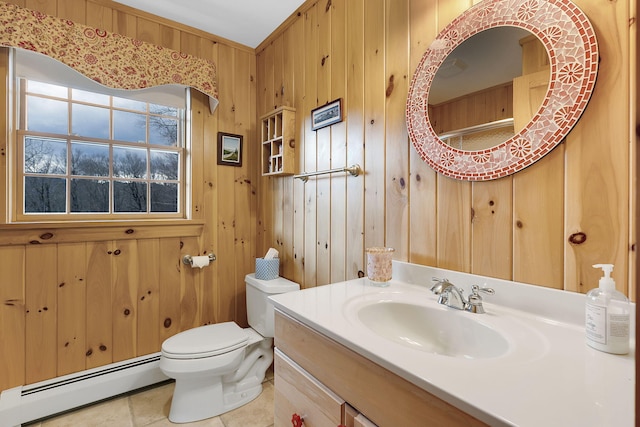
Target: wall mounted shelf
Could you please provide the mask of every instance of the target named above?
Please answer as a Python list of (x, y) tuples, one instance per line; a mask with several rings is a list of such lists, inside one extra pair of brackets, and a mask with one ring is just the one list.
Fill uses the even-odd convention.
[(295, 173), (295, 108), (282, 106), (265, 115), (260, 118), (261, 126), (261, 172), (263, 176), (276, 175), (291, 175)]

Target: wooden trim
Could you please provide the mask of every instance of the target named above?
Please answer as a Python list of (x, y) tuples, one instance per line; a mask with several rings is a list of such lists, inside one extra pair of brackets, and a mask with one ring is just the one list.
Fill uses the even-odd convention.
[(63, 243), (80, 242), (92, 242), (114, 240), (124, 240), (169, 237), (200, 237), (204, 226), (204, 221), (187, 221), (180, 223), (173, 221), (146, 221), (139, 223), (134, 222), (100, 223), (93, 222), (62, 224), (39, 224), (27, 223), (4, 225), (0, 225), (0, 246), (7, 245)]
[(432, 425), (461, 426), (486, 426), (482, 422), (360, 355), (306, 326), (292, 318), (276, 310), (275, 323), (275, 345), (283, 352), (309, 373), (377, 425), (386, 426), (422, 427), (427, 419)]

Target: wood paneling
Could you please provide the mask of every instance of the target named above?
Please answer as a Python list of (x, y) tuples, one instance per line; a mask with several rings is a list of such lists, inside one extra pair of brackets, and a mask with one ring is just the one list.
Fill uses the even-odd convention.
[[(307, 188), (315, 185), (316, 197), (315, 201), (316, 219), (316, 259), (315, 278), (317, 286), (330, 283), (331, 264), (330, 255), (330, 249), (333, 245), (331, 241), (331, 229), (330, 225), (332, 221), (331, 200), (331, 188), (330, 179), (318, 179), (307, 183)], [(324, 2), (319, 2), (317, 9), (317, 41), (318, 51), (315, 59), (316, 75), (316, 86), (317, 92), (316, 101), (318, 105), (325, 105), (333, 99), (331, 92), (331, 74), (333, 59), (331, 42), (333, 30), (331, 0)], [(333, 127), (326, 127), (315, 131), (316, 143), (316, 170), (326, 170), (331, 168), (332, 134)]]
[[(436, 199), (436, 185), (437, 175), (419, 156), (415, 150), (409, 149), (409, 162), (410, 177), (409, 192), (409, 229), (414, 231), (409, 234), (409, 261), (421, 264), (436, 265), (437, 256), (436, 235), (437, 220)], [(409, 38), (410, 54), (409, 75), (410, 79), (412, 71), (416, 69), (424, 51), (436, 36), (438, 31), (436, 27), (438, 2), (416, 1), (410, 1), (410, 29)]]
[[(510, 221), (513, 216), (512, 196), (513, 188), (513, 178), (504, 178), (494, 183), (475, 183), (472, 188), (471, 232), (472, 236), (471, 259), (471, 270), (477, 274), (507, 279), (512, 278), (512, 262), (513, 228)], [(489, 245), (485, 242), (493, 242)]]
[(111, 306), (113, 278), (111, 264), (114, 250), (112, 241), (103, 242), (88, 242), (86, 247), (87, 251), (85, 255), (86, 275), (86, 341), (85, 364), (87, 369), (104, 365), (113, 362), (113, 324), (111, 320), (112, 310)]
[(25, 247), (0, 247), (0, 301), (0, 337), (2, 345), (0, 345), (0, 358), (3, 362), (0, 366), (0, 377), (2, 381), (2, 389), (20, 385), (25, 383), (25, 373), (27, 361), (25, 356), (26, 340), (26, 325), (25, 312), (27, 303), (25, 293)]
[[(0, 360), (0, 390), (22, 385), (159, 351), (163, 340), (185, 329), (200, 325), (230, 320), (246, 325), (244, 276), (254, 270), (257, 205), (258, 166), (254, 141), (256, 117), (256, 57), (252, 49), (106, 0), (71, 0), (67, 1), (17, 0), (13, 3), (88, 25), (102, 28), (211, 60), (218, 65), (219, 107), (212, 115), (206, 95), (193, 91), (190, 117), (189, 168), (191, 175), (187, 207), (192, 219), (184, 222), (169, 221), (71, 224), (0, 224)], [(216, 139), (218, 130), (244, 136), (243, 166), (239, 167), (216, 166)], [(204, 269), (192, 269), (182, 263), (183, 255), (203, 255), (214, 252), (219, 259)], [(4, 138), (1, 144), (2, 207), (6, 207), (7, 146)], [(0, 128), (7, 129), (6, 120), (0, 120)], [(7, 87), (2, 87), (2, 94), (7, 98)]]
[(360, 47), (364, 52), (364, 73), (361, 77), (364, 82), (364, 114), (365, 122), (363, 146), (363, 167), (365, 172), (364, 187), (364, 231), (363, 235), (365, 247), (386, 246), (385, 222), (385, 168), (386, 164), (385, 153), (385, 104), (386, 100), (385, 59), (385, 0), (366, 0), (364, 4), (364, 44)]
[[(582, 118), (563, 143), (537, 164), (513, 176), (489, 182), (464, 183), (437, 175), (415, 153), (408, 141), (403, 112), (410, 79), (423, 54), (440, 30), (475, 2), (470, 0), (347, 0), (346, 7), (340, 2), (307, 2), (302, 14), (257, 48), (258, 87), (274, 81), (303, 81), (304, 96), (292, 98), (297, 110), (301, 137), (296, 145), (301, 171), (323, 170), (331, 158), (331, 167), (360, 163), (366, 173), (356, 178), (336, 175), (311, 179), (304, 185), (290, 177), (262, 180), (260, 199), (259, 213), (264, 230), (292, 227), (258, 243), (258, 254), (270, 246), (294, 247), (294, 264), (303, 258), (304, 275), (294, 268), (293, 278), (307, 288), (335, 280), (354, 278), (363, 272), (363, 251), (367, 246), (384, 245), (396, 247), (395, 259), (447, 268), (567, 290), (585, 292), (597, 285), (599, 275), (591, 266), (599, 262), (615, 263), (614, 277), (620, 290), (629, 294), (628, 287), (636, 281), (630, 232), (635, 229), (635, 219), (630, 213), (635, 197), (629, 145), (631, 101), (629, 94), (635, 90), (631, 64), (637, 54), (629, 43), (634, 30), (626, 26), (633, 11), (628, 0), (611, 3), (576, 0), (596, 29), (601, 58), (596, 89)], [(343, 97), (344, 121), (328, 130), (310, 131), (310, 111), (334, 97)], [(301, 68), (277, 67), (275, 47), (280, 37)], [(573, 233), (584, 233), (588, 238), (582, 245), (568, 242)], [(304, 34), (291, 40), (290, 33), (304, 26)], [(258, 115), (267, 112), (262, 104), (258, 104)], [(340, 205), (346, 191), (346, 207)], [(346, 162), (341, 150), (346, 143)]]
[(408, 136), (405, 121), (405, 109), (410, 76), (407, 69), (409, 60), (409, 47), (407, 42), (409, 31), (409, 0), (385, 0), (386, 17), (385, 22), (385, 42), (386, 50), (384, 67), (385, 71), (385, 153), (386, 163), (384, 179), (386, 188), (385, 205), (385, 245), (396, 248), (395, 256), (399, 259), (408, 259), (409, 251), (409, 234), (402, 232), (408, 228), (409, 218), (409, 169), (408, 165), (409, 153)]
[(57, 291), (56, 274), (57, 266), (56, 247), (49, 245), (28, 246), (26, 250), (24, 286), (25, 290), (25, 346), (22, 350), (26, 361), (25, 367), (26, 371), (25, 376), (26, 383), (32, 383), (56, 376), (57, 360), (56, 336), (57, 322)]
[[(297, 148), (303, 153), (303, 160), (301, 164), (302, 172), (311, 172), (317, 170), (317, 137), (316, 132), (311, 130), (311, 117), (306, 112), (320, 105), (317, 100), (318, 94), (318, 67), (319, 63), (317, 23), (320, 6), (316, 2), (304, 15), (304, 71), (304, 99), (301, 108), (304, 115), (304, 134)], [(304, 232), (304, 245), (302, 255), (304, 270), (303, 281), (306, 287), (317, 286), (317, 261), (316, 257), (318, 244), (317, 235), (317, 213), (316, 208), (317, 200), (317, 180), (311, 180), (303, 186), (304, 212), (304, 228), (297, 232)], [(277, 189), (281, 187), (281, 180), (274, 179), (274, 199), (277, 194)], [(276, 208), (273, 213), (274, 217), (282, 213)], [(289, 197), (283, 194), (279, 197)], [(324, 277), (328, 276), (325, 271)]]
[[(305, 248), (304, 244), (305, 238), (304, 233), (294, 231), (303, 229), (305, 216), (304, 205), (304, 189), (306, 185), (301, 180), (292, 180), (286, 187), (292, 195), (292, 207), (293, 219), (288, 231), (284, 235), (290, 239), (284, 242), (283, 249), (291, 251), (283, 256), (292, 260), (290, 266), (284, 265), (282, 272), (286, 277), (291, 278), (298, 283), (302, 283), (304, 276), (304, 254)], [(292, 74), (284, 79), (285, 84), (292, 81), (292, 86), (285, 87), (285, 93), (293, 92), (293, 105), (304, 105), (305, 94), (304, 57), (305, 45), (299, 41), (304, 37), (304, 23), (303, 19), (298, 19), (285, 31), (284, 36), (288, 41), (285, 45), (287, 50), (287, 56), (293, 58), (293, 65), (292, 69), (286, 67), (284, 71)], [(301, 171), (304, 164), (304, 130), (306, 126), (306, 112), (302, 109), (296, 109), (296, 170)], [(271, 192), (266, 188), (261, 186), (262, 194)], [(283, 215), (291, 215), (291, 211), (283, 211)]]
[(137, 338), (138, 351), (141, 355), (155, 352), (161, 346), (160, 335), (160, 271), (160, 267), (155, 260), (160, 259), (160, 239), (147, 239), (138, 241), (139, 273), (139, 283), (137, 291), (136, 306), (138, 319), (137, 326)]
[(111, 317), (113, 326), (113, 362), (134, 358), (137, 354), (137, 323), (138, 317), (136, 299), (138, 293), (139, 275), (138, 247), (135, 240), (116, 241), (114, 245), (112, 271)]
[[(331, 221), (336, 223), (328, 231), (330, 244), (328, 248), (330, 260), (329, 282), (338, 282), (346, 279), (346, 242), (348, 238), (346, 226), (346, 219), (348, 202), (347, 197), (347, 176), (338, 176), (335, 183), (330, 184), (330, 207)], [(330, 90), (332, 99), (345, 99), (346, 93), (346, 41), (347, 28), (346, 17), (347, 0), (333, 0), (331, 4), (331, 31), (330, 35), (331, 45), (330, 57), (331, 61)], [(329, 155), (331, 169), (347, 166), (347, 123), (344, 121), (331, 127), (331, 149)], [(336, 219), (342, 219), (342, 223), (338, 223)], [(343, 103), (343, 109), (347, 107)]]
[(86, 243), (71, 243), (58, 245), (57, 258), (57, 352), (57, 375), (62, 375), (76, 371), (85, 364), (86, 341), (86, 324), (85, 319), (86, 305), (86, 288), (85, 284), (86, 268), (84, 261), (86, 250)]

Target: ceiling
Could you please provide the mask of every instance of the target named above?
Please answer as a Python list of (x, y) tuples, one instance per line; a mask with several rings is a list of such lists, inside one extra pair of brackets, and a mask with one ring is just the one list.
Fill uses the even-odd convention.
[(116, 2), (125, 5), (186, 25), (190, 26), (244, 45), (255, 48), (263, 41), (306, 0), (191, 0), (187, 1), (163, 0), (113, 0)]

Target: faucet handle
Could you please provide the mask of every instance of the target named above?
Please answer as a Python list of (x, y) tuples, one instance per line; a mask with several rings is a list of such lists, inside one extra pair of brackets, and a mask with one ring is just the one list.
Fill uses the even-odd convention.
[(481, 288), (477, 285), (472, 285), (471, 289), (472, 291), (472, 295), (479, 296), (478, 293), (478, 292), (482, 292), (486, 293), (490, 295), (494, 295), (495, 294), (495, 290), (492, 288), (484, 288), (486, 287)]
[(495, 294), (494, 288), (481, 288), (476, 285), (472, 285), (471, 289), (472, 293), (468, 298), (468, 304), (466, 310), (475, 313), (481, 314), (485, 313), (483, 306), (483, 302), (482, 297), (478, 294), (481, 292), (491, 295)]

